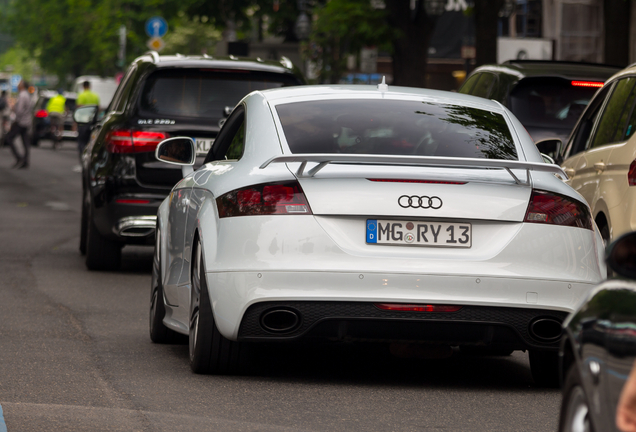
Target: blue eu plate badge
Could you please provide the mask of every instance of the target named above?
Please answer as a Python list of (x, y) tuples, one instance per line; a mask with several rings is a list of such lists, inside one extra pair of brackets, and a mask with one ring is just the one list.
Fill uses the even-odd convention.
[(377, 243), (377, 220), (367, 220), (367, 233), (366, 237), (367, 239), (367, 243)]

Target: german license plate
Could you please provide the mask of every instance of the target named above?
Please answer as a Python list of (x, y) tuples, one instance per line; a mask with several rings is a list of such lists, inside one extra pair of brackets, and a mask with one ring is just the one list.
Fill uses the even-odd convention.
[(214, 138), (193, 138), (194, 142), (195, 140), (195, 144), (196, 152), (197, 156), (206, 156), (211, 147), (214, 142)]
[(373, 244), (410, 245), (415, 246), (471, 248), (472, 242), (472, 227), (470, 223), (454, 223), (426, 221), (382, 220), (374, 220), (368, 219), (366, 225), (366, 243)]

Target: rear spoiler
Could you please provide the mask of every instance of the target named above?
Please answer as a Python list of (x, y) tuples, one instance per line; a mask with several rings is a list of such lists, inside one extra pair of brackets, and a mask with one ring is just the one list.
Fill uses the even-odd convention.
[[(329, 163), (372, 165), (394, 165), (411, 166), (444, 167), (463, 168), (468, 167), (505, 169), (513, 178), (517, 184), (530, 184), (529, 171), (536, 171), (548, 172), (559, 175), (567, 181), (568, 177), (560, 166), (551, 164), (510, 160), (494, 159), (437, 157), (433, 156), (410, 156), (376, 155), (332, 154), (298, 154), (273, 157), (261, 165), (259, 169), (263, 169), (273, 163), (284, 163), (301, 162), (300, 167), (296, 173), (297, 177), (312, 177)], [(526, 181), (522, 182), (511, 170), (515, 169), (526, 170)], [(317, 165), (305, 172), (307, 162), (317, 162)]]

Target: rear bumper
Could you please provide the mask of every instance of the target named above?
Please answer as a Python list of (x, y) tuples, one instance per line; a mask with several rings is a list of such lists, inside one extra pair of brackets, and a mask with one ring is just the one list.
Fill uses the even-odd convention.
[(130, 216), (121, 218), (118, 222), (116, 228), (117, 235), (121, 237), (141, 238), (153, 235), (155, 233), (157, 216), (149, 216), (144, 215), (140, 216)]
[(115, 241), (125, 244), (148, 245), (154, 245), (156, 222), (156, 215), (160, 202), (159, 198), (154, 200), (147, 204), (125, 204), (112, 202), (99, 208), (94, 209), (95, 222), (101, 235)]
[[(306, 304), (316, 305), (327, 304), (325, 314), (312, 318), (314, 311), (301, 319), (309, 325), (300, 329), (298, 334), (281, 335), (286, 339), (304, 337), (306, 332), (321, 320), (331, 321), (335, 319), (376, 321), (396, 318), (389, 312), (377, 310), (372, 303), (398, 303), (462, 305), (460, 312), (448, 316), (462, 318), (449, 320), (458, 323), (478, 323), (514, 328), (521, 337), (519, 345), (532, 346), (528, 338), (523, 336), (522, 327), (526, 328), (531, 320), (542, 314), (557, 317), (560, 321), (575, 308), (594, 286), (593, 284), (549, 280), (490, 277), (481, 275), (467, 276), (445, 276), (425, 274), (399, 274), (368, 272), (345, 273), (323, 272), (239, 272), (207, 273), (207, 280), (217, 326), (222, 334), (229, 339), (260, 337), (275, 338), (282, 336), (250, 332), (245, 333), (255, 318), (249, 318), (251, 312), (260, 317), (260, 312), (249, 311), (269, 309), (269, 304), (297, 307), (302, 314)], [(516, 325), (508, 318), (489, 319), (490, 314), (507, 309), (514, 310), (513, 316), (520, 314), (526, 317), (522, 323)], [(440, 313), (421, 314), (410, 312), (398, 316), (405, 321), (439, 319)], [(484, 318), (477, 319), (467, 318), (464, 314), (473, 309), (484, 310)], [(361, 313), (356, 309), (340, 309), (340, 305), (367, 304)], [(539, 344), (544, 347), (559, 348), (555, 345)], [(368, 333), (364, 338), (376, 338)], [(476, 344), (484, 342), (477, 339)]]
[[(561, 324), (567, 313), (549, 310), (501, 307), (466, 306), (456, 312), (449, 313), (388, 311), (377, 308), (373, 303), (361, 302), (291, 302), (263, 302), (252, 305), (246, 312), (241, 322), (238, 339), (242, 341), (293, 341), (305, 338), (317, 338), (338, 341), (405, 342), (443, 344), (465, 346), (484, 346), (493, 348), (557, 350), (559, 346), (558, 338), (541, 339), (531, 331), (532, 323), (539, 319), (550, 319)], [(264, 315), (275, 310), (293, 311), (299, 318), (297, 325), (285, 332), (269, 332), (262, 324)]]

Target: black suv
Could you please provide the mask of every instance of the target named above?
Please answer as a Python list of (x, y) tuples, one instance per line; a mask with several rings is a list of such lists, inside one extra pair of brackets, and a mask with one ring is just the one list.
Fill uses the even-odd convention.
[(550, 61), (514, 60), (498, 65), (484, 65), (472, 72), (460, 88), (458, 92), (495, 100), (501, 103), (512, 111), (536, 142), (548, 138), (559, 138), (565, 142), (576, 122), (594, 94), (603, 83), (623, 68), (605, 65), (585, 63)]
[(160, 56), (153, 51), (136, 59), (127, 70), (103, 118), (97, 120), (94, 107), (79, 108), (75, 113), (75, 119), (81, 124), (91, 123), (91, 138), (82, 156), (83, 188), (80, 251), (85, 254), (87, 268), (94, 270), (111, 270), (119, 267), (122, 247), (127, 244), (153, 245), (157, 210), (162, 201), (182, 176), (181, 167), (173, 168), (154, 159), (157, 143), (171, 136), (188, 136), (195, 139), (200, 164), (218, 133), (223, 122), (240, 99), (252, 91), (304, 84), (303, 77), (288, 59), (283, 58), (280, 62), (244, 59), (180, 56)]

